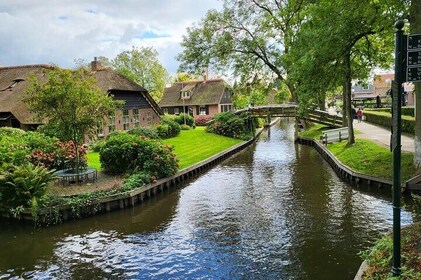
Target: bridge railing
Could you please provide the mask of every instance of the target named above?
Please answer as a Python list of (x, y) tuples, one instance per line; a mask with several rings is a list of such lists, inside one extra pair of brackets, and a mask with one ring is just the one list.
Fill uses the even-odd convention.
[[(297, 117), (298, 115), (297, 110), (298, 106), (294, 104), (278, 104), (276, 105), (266, 105), (251, 107), (243, 109), (236, 111), (236, 115), (243, 112), (248, 112), (254, 116), (265, 117)], [(315, 109), (311, 109), (306, 116), (300, 117), (302, 118), (311, 121), (327, 125), (334, 127), (342, 127), (342, 120), (341, 116), (328, 114), (328, 112)]]

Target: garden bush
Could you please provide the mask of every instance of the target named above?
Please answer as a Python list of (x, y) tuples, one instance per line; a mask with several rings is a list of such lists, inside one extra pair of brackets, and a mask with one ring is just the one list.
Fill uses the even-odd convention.
[(168, 146), (164, 145), (157, 141), (149, 139), (143, 136), (140, 137), (132, 134), (125, 133), (123, 134), (115, 135), (106, 140), (100, 152), (100, 161), (103, 169), (106, 172), (118, 174), (129, 172), (135, 172), (139, 171), (146, 172), (157, 178), (161, 178), (170, 176), (176, 173), (178, 166), (177, 160), (172, 152), (172, 148)]
[(23, 206), (25, 207), (30, 206), (33, 208), (37, 207), (39, 199), (45, 194), (48, 183), (52, 181), (55, 177), (53, 173), (55, 170), (47, 170), (46, 168), (35, 166), (31, 164), (24, 164), (19, 166), (9, 165), (0, 177), (0, 185), (1, 201), (4, 206), (12, 207)]
[(195, 119), (190, 115), (186, 113), (181, 113), (177, 116), (176, 116), (174, 120), (179, 124), (181, 125), (185, 124), (191, 127), (193, 127), (195, 124)]
[(152, 182), (154, 178), (150, 173), (144, 172), (141, 171), (133, 174), (126, 179), (125, 179), (123, 183), (123, 187), (124, 191), (129, 191), (143, 186)]
[(20, 165), (30, 162), (29, 155), (35, 150), (41, 150), (50, 153), (56, 151), (57, 147), (58, 139), (47, 136), (38, 132), (24, 132), (23, 130), (12, 128), (0, 128), (0, 170), (2, 170), (1, 166), (9, 164)]
[(181, 130), (191, 130), (189, 129), (193, 128), (188, 125), (181, 124), (183, 125), (179, 126), (181, 127)]
[(241, 114), (243, 115), (237, 115), (232, 112), (224, 112), (218, 114), (213, 117), (213, 121), (207, 125), (207, 131), (229, 137), (247, 140), (251, 138), (255, 128), (256, 124), (248, 122), (250, 121), (247, 115)]
[[(414, 117), (415, 112), (414, 107), (402, 107), (401, 109), (402, 115)], [(386, 112), (391, 113), (391, 108), (368, 108), (363, 111), (365, 112), (371, 112), (369, 111), (378, 112)]]
[(158, 139), (160, 138), (156, 131), (153, 130), (153, 129), (145, 127), (137, 127), (128, 131), (129, 134), (133, 134), (139, 136), (144, 136), (150, 139)]
[(211, 117), (209, 116), (200, 115), (195, 117), (195, 125), (200, 126), (206, 126), (207, 124), (211, 119)]
[[(176, 136), (180, 133), (181, 129), (180, 125), (170, 117), (166, 116), (165, 116), (161, 118), (160, 125), (158, 125), (156, 129), (158, 134), (160, 138), (164, 139), (171, 138)], [(167, 127), (164, 126), (169, 126)]]

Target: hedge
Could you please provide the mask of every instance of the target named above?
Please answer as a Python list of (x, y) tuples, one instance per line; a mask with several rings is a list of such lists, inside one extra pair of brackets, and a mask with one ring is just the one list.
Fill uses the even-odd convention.
[[(364, 113), (367, 122), (373, 123), (376, 124), (390, 128), (392, 125), (392, 118), (391, 114), (386, 112), (372, 111), (366, 111), (365, 109)], [(414, 134), (415, 122), (415, 118), (410, 116), (404, 115), (402, 115), (402, 132), (411, 133), (409, 134)]]
[[(415, 113), (414, 107), (402, 107), (401, 109), (402, 115), (414, 117), (414, 111)], [(369, 112), (367, 111), (374, 112), (386, 112), (391, 113), (391, 108), (374, 108), (372, 109), (365, 109), (364, 112)]]

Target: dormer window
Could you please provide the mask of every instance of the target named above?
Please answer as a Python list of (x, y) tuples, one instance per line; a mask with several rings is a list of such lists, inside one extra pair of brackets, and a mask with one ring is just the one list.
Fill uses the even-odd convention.
[(191, 96), (191, 92), (189, 91), (182, 91), (181, 94), (181, 99), (189, 99)]

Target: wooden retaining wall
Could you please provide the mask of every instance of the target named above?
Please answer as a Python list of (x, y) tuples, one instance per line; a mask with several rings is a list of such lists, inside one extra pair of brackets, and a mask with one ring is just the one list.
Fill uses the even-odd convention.
[[(107, 212), (118, 209), (122, 209), (135, 206), (163, 191), (180, 186), (183, 182), (204, 172), (243, 150), (256, 141), (264, 129), (258, 129), (253, 139), (238, 144), (211, 157), (180, 171), (173, 176), (158, 180), (156, 183), (149, 184), (134, 190), (102, 198), (96, 201), (80, 210), (82, 217), (90, 216), (94, 214)], [(14, 217), (7, 209), (0, 209), (0, 216), (4, 218), (8, 218), (21, 220), (34, 221), (33, 217), (29, 209), (21, 213), (19, 217)], [(64, 221), (76, 219), (70, 207), (64, 206), (58, 208), (62, 221)], [(38, 222), (42, 224), (46, 221), (45, 217), (50, 214), (50, 209), (40, 209)], [(279, 121), (279, 117), (270, 124), (273, 125)]]
[(371, 186), (379, 188), (392, 188), (393, 182), (387, 179), (368, 175), (359, 173), (354, 171), (347, 166), (343, 164), (327, 149), (318, 141), (314, 139), (302, 138), (297, 137), (295, 141), (298, 143), (310, 146), (315, 148), (320, 155), (326, 160), (339, 177), (348, 182), (357, 186), (361, 186), (363, 185), (367, 186)]

